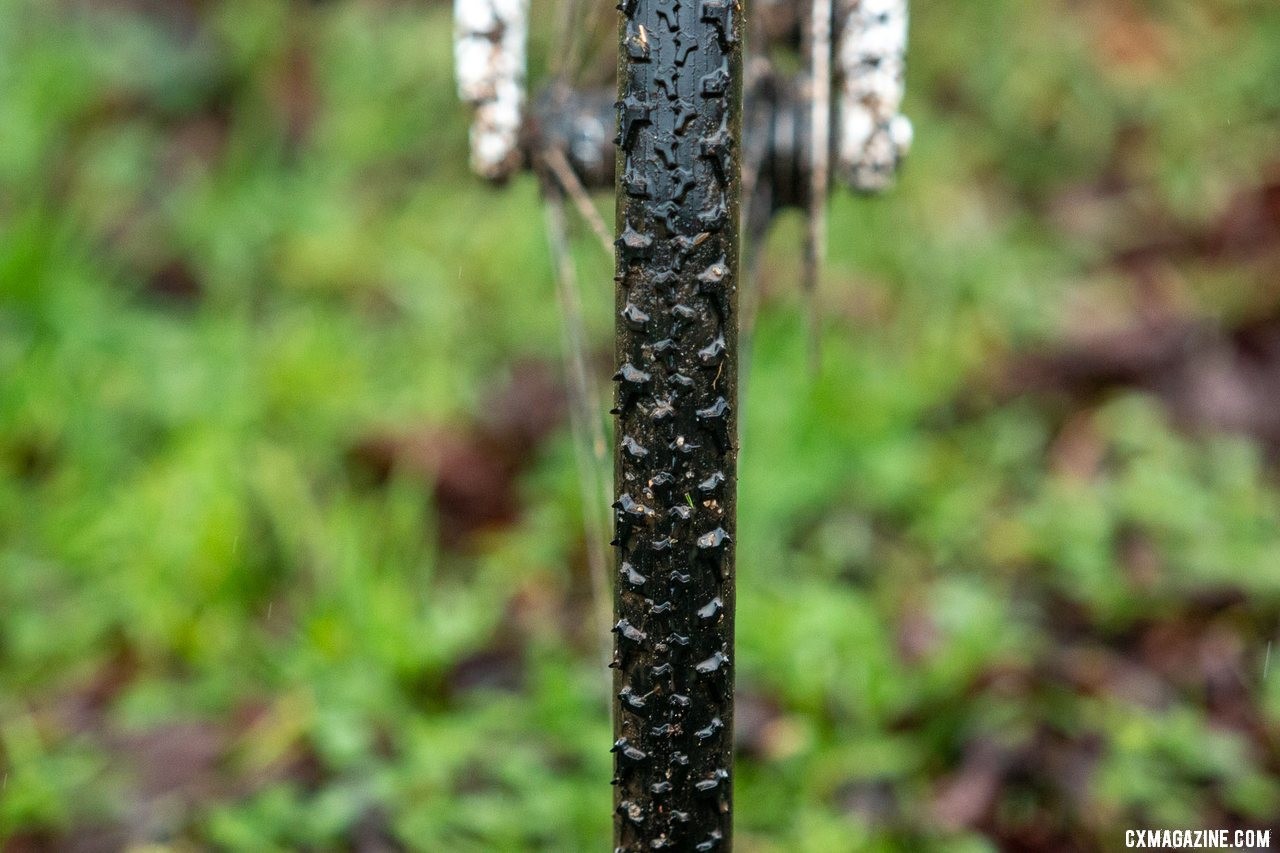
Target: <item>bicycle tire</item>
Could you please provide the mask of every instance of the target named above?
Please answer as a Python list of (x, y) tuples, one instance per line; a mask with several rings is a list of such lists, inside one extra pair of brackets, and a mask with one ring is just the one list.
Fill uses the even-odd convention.
[(615, 517), (618, 580), (615, 586), (615, 844), (618, 851), (669, 849), (706, 851), (731, 849), (732, 803), (734, 564), (737, 434), (737, 294), (740, 184), (742, 7), (739, 0), (621, 0), (617, 158), (617, 212)]

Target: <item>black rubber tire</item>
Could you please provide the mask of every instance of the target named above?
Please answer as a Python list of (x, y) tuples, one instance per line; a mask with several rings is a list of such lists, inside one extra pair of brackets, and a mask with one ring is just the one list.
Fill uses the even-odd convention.
[(615, 505), (617, 562), (615, 648), (615, 838), (617, 850), (727, 850), (731, 847), (735, 494), (737, 443), (737, 285), (739, 254), (742, 11), (740, 0), (622, 0), (620, 29), (617, 209), (617, 331)]

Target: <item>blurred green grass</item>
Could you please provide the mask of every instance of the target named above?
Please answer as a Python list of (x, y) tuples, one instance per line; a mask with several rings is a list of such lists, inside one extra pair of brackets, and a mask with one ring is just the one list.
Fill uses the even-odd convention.
[[(453, 98), (447, 5), (400, 2), (0, 3), (0, 845), (7, 849), (255, 849), (588, 850), (607, 844), (610, 814), (607, 696), (589, 633), (581, 560), (581, 499), (567, 430), (542, 445), (519, 483), (519, 522), (480, 533), (463, 551), (439, 547), (433, 483), (403, 471), (377, 487), (352, 470), (351, 447), (381, 430), (468, 429), (515, 363), (558, 359), (559, 329), (536, 186), (526, 177), (497, 192), (466, 175), (466, 117)], [(881, 201), (835, 198), (822, 300), (824, 369), (808, 376), (795, 280), (799, 221), (782, 220), (767, 246), (766, 300), (751, 358), (741, 475), (738, 824), (743, 851), (1090, 849), (1116, 844), (1123, 827), (1266, 825), (1280, 814), (1280, 685), (1264, 672), (1280, 617), (1280, 493), (1262, 448), (1242, 435), (1180, 433), (1156, 396), (1120, 389), (1079, 412), (1096, 465), (1063, 465), (1064, 416), (1051, 400), (987, 401), (978, 379), (1104, 312), (1118, 323), (1131, 313), (1134, 285), (1108, 258), (1165, 221), (1209, 227), (1238, 189), (1262, 182), (1280, 142), (1280, 17), (1268, 2), (915, 2), (909, 75), (918, 144), (900, 187)], [(1196, 260), (1174, 263), (1184, 310), (1225, 324), (1271, 306), (1268, 282), (1255, 266)], [(585, 233), (576, 242), (593, 341), (608, 348), (611, 265)], [(1069, 202), (1101, 185), (1124, 187), (1123, 204), (1077, 212)]]

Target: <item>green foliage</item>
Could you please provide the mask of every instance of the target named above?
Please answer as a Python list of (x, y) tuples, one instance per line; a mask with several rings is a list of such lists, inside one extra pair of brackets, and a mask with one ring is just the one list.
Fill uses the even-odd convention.
[[(373, 486), (350, 461), (362, 437), (390, 430), (455, 428), (484, 415), (484, 391), (516, 359), (556, 359), (560, 331), (535, 184), (523, 177), (499, 193), (466, 175), (466, 120), (453, 95), (447, 4), (227, 0), (149, 17), (113, 5), (0, 1), (0, 841), (66, 837), (88, 827), (123, 826), (129, 841), (239, 849), (334, 849), (381, 836), (421, 850), (600, 849), (609, 827), (607, 680), (599, 664), (580, 560), (580, 495), (567, 433), (540, 447), (520, 487), (520, 521), (476, 536), (462, 552), (439, 547), (433, 482), (407, 469)], [(810, 377), (796, 293), (798, 222), (785, 217), (767, 246), (766, 287), (743, 404), (738, 674), (745, 705), (738, 793), (742, 850), (983, 850), (1031, 825), (1111, 845), (1122, 827), (1212, 825), (1223, 815), (1260, 824), (1280, 812), (1275, 746), (1264, 754), (1247, 732), (1280, 725), (1280, 682), (1263, 674), (1280, 611), (1280, 496), (1261, 452), (1243, 437), (1180, 434), (1158, 399), (1124, 389), (1073, 414), (1095, 452), (1092, 466), (1055, 463), (1065, 428), (1053, 402), (984, 402), (981, 380), (1014, 351), (1063, 336), (1082, 298), (1122, 305), (1130, 282), (1104, 265), (1145, 223), (1071, 227), (1063, 200), (1118, 168), (1139, 188), (1139, 207), (1202, 225), (1261, 170), (1280, 143), (1280, 16), (1264, 2), (1075, 4), (915, 2), (910, 91), (919, 144), (900, 187), (884, 200), (835, 199), (823, 300), (823, 370)], [(972, 769), (975, 744), (1001, 755), (1085, 761), (1075, 801), (1003, 777), (997, 801), (979, 816), (950, 820), (941, 791)], [(1189, 261), (1181, 271), (1196, 314), (1231, 319), (1259, 288), (1248, 270)], [(611, 326), (610, 263), (584, 234), (577, 246), (593, 340), (604, 349)], [(1223, 721), (1215, 661), (1242, 675), (1247, 721)], [(1134, 664), (1135, 648), (1165, 640), (1174, 664)]]

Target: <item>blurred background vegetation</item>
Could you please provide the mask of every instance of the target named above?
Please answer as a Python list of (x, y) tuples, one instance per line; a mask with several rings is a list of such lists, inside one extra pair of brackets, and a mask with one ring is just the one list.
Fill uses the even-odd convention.
[[(467, 175), (466, 116), (453, 97), (448, 4), (405, 0), (0, 0), (0, 847), (7, 851), (144, 849), (587, 850), (607, 847), (610, 819), (608, 695), (591, 622), (578, 483), (558, 368), (560, 331), (536, 182), (526, 177), (497, 192)], [(1272, 652), (1280, 618), (1280, 7), (1264, 0), (914, 0), (909, 106), (919, 142), (900, 187), (882, 201), (836, 197), (822, 298), (824, 368), (809, 376), (796, 278), (801, 221), (780, 221), (765, 252), (764, 302), (745, 395), (741, 481), (738, 824), (742, 851), (1093, 849), (1118, 846), (1123, 828), (1269, 826), (1280, 816), (1280, 679)], [(584, 230), (575, 238), (593, 343), (608, 365), (612, 265)], [(554, 46), (546, 26), (535, 43), (535, 69)]]

